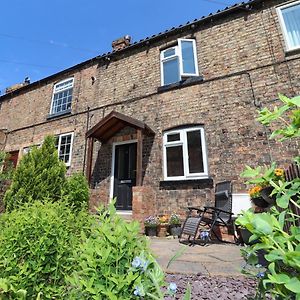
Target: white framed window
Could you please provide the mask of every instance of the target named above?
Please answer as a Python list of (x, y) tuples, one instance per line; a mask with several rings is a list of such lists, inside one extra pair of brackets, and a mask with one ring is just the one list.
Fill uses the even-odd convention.
[(53, 92), (51, 107), (50, 111), (50, 115), (60, 114), (71, 110), (72, 98), (73, 88), (74, 82), (74, 78), (69, 78), (67, 79), (62, 81), (54, 85)]
[(300, 48), (300, 1), (295, 1), (277, 8), (277, 12), (279, 17), (280, 24), (283, 32), (284, 38), (286, 45), (286, 50), (289, 51), (293, 50), (298, 49)]
[(171, 130), (164, 133), (163, 138), (164, 171), (164, 180), (179, 180), (203, 178), (208, 178), (208, 168), (206, 146), (205, 141), (204, 128), (200, 126), (191, 127)]
[(67, 134), (63, 134), (56, 136), (56, 145), (55, 145), (58, 151), (58, 153), (59, 159), (60, 159), (65, 162), (66, 166), (70, 166), (71, 164), (72, 149), (73, 143), (73, 133), (65, 133)]
[(196, 41), (193, 39), (178, 39), (178, 43), (177, 45), (164, 50), (160, 52), (161, 70), (161, 84), (166, 85), (177, 82), (187, 77), (194, 76), (198, 76), (198, 67), (196, 49)]

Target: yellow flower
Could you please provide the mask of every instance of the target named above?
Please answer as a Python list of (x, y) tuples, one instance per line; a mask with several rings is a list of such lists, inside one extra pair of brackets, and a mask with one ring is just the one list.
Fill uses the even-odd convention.
[(284, 170), (279, 168), (277, 168), (276, 170), (275, 168), (274, 174), (279, 177), (283, 176), (284, 172)]
[(159, 219), (160, 223), (167, 223), (168, 221), (168, 217), (166, 216), (161, 216)]
[(249, 190), (250, 197), (254, 197), (254, 198), (259, 196), (260, 192), (262, 189), (262, 187), (260, 186), (255, 186)]

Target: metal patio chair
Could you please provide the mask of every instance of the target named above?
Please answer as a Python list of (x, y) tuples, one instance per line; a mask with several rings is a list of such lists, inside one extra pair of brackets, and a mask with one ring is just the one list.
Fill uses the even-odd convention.
[[(222, 239), (217, 232), (218, 227), (226, 227), (228, 232), (233, 231), (234, 239), (235, 243), (237, 240), (234, 224), (232, 209), (232, 185), (230, 181), (216, 183), (215, 190), (215, 206), (204, 206), (203, 208), (197, 207), (188, 207), (188, 212), (187, 217), (183, 225), (180, 237), (178, 242), (187, 243), (194, 245), (197, 239), (202, 244), (206, 244), (211, 238), (213, 233), (219, 242), (229, 242)], [(187, 235), (187, 239), (183, 238)]]

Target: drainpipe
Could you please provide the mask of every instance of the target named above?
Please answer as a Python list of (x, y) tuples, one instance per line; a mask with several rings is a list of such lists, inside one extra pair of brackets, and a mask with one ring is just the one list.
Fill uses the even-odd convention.
[[(83, 173), (85, 172), (86, 156), (87, 140), (85, 137), (84, 155), (83, 166)], [(86, 132), (87, 132), (89, 128), (90, 116), (90, 108), (88, 105), (87, 112), (86, 128)]]
[[(257, 98), (256, 100), (254, 89), (252, 80), (251, 76), (249, 72), (245, 72), (246, 75), (248, 76), (250, 84), (253, 99), (253, 103), (255, 107), (260, 109), (262, 108), (262, 104)], [(264, 135), (266, 136), (266, 140), (267, 140), (269, 156), (270, 160), (270, 165), (273, 160), (270, 143), (267, 132), (267, 128), (266, 125), (263, 125), (264, 129)]]

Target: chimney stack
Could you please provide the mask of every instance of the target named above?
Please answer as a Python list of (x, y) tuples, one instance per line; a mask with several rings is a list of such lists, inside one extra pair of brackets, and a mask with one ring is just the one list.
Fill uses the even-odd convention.
[(9, 93), (14, 91), (20, 88), (22, 88), (22, 87), (30, 84), (30, 79), (31, 78), (27, 77), (25, 78), (23, 83), (19, 83), (12, 85), (11, 86), (6, 88), (5, 93)]
[(131, 37), (128, 35), (125, 36), (113, 41), (112, 44), (113, 51), (116, 51), (121, 50), (125, 48), (130, 45)]

